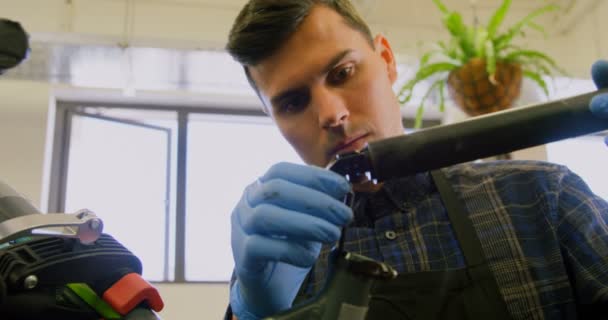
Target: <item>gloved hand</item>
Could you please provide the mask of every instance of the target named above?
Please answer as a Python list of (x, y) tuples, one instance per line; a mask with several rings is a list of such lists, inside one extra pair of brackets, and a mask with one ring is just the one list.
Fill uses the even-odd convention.
[(345, 178), (331, 171), (316, 167), (284, 163), (279, 163), (270, 168), (265, 175), (246, 188), (231, 217), (231, 238), (233, 255), (235, 262), (236, 281), (231, 289), (230, 300), (232, 311), (240, 320), (259, 319), (289, 308), (308, 272), (318, 257), (322, 243), (334, 243), (339, 239), (341, 226), (347, 224), (352, 218), (352, 210), (341, 201), (351, 187)]
[[(592, 65), (592, 69), (591, 71), (593, 80), (596, 85), (598, 89), (608, 88), (608, 61), (604, 60), (598, 60)], [(600, 117), (604, 117), (608, 120), (608, 94), (600, 94), (593, 97), (590, 104), (590, 108), (592, 112), (596, 115)], [(608, 146), (608, 137), (606, 137), (605, 141)]]

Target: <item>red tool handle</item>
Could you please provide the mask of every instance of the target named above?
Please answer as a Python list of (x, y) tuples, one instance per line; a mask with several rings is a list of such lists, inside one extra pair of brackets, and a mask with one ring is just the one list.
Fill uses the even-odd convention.
[(153, 287), (150, 283), (145, 280), (137, 273), (130, 273), (124, 276), (111, 287), (104, 292), (103, 299), (112, 306), (112, 308), (122, 315), (125, 315), (131, 311), (141, 303), (146, 301), (150, 308), (157, 312), (163, 309), (164, 304), (156, 288)]

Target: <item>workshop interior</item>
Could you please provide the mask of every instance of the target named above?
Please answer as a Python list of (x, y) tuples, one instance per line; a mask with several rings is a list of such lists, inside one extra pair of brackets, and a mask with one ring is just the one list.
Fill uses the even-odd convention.
[[(0, 211), (0, 319), (222, 319), (229, 301), (229, 285), (234, 265), (230, 247), (230, 213), (243, 188), (274, 163), (284, 161), (303, 163), (275, 128), (238, 64), (224, 50), (231, 24), (246, 1), (242, 0), (0, 0)], [(450, 39), (434, 0), (353, 0), (356, 7), (370, 24), (373, 33), (382, 33), (391, 41), (399, 73), (394, 89), (402, 101), (401, 113), (407, 134), (397, 138), (372, 142), (365, 151), (341, 156), (328, 168), (354, 181), (365, 175), (378, 181), (468, 162), (492, 159), (541, 160), (565, 165), (580, 175), (598, 195), (608, 200), (608, 179), (598, 174), (608, 161), (608, 149), (603, 142), (608, 134), (608, 121), (592, 116), (587, 107), (597, 91), (589, 73), (592, 62), (608, 57), (608, 2), (600, 0), (512, 0), (505, 18), (505, 28), (537, 11), (532, 27), (518, 31), (514, 45), (531, 53), (526, 59), (540, 57), (531, 76), (521, 78), (514, 99), (505, 110), (471, 111), (458, 105), (459, 97), (436, 91), (441, 76), (417, 77), (425, 56)], [(273, 319), (310, 319), (320, 305), (326, 309), (330, 320), (343, 302), (364, 306), (372, 281), (394, 277), (389, 265), (338, 249), (332, 280), (317, 299)], [(461, 13), (465, 23), (485, 24), (505, 1), (444, 0), (446, 6)]]

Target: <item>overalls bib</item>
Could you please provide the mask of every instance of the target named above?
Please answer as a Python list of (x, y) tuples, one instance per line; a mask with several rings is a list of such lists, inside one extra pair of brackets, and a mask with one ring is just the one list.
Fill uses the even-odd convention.
[(456, 195), (443, 173), (439, 171), (432, 171), (432, 175), (451, 222), (460, 245), (466, 262), (466, 268), (462, 269), (445, 271), (419, 272), (399, 275), (396, 279), (385, 282), (377, 282), (371, 292), (372, 297), (366, 319), (371, 320), (402, 319), (417, 319), (424, 320), (447, 319), (453, 320), (464, 319), (510, 319), (505, 303), (497, 286), (496, 281), (484, 257), (481, 244), (468, 217), (463, 203)]

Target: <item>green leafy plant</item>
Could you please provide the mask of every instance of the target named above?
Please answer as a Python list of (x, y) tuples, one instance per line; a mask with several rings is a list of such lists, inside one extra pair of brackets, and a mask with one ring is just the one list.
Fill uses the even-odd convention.
[(503, 32), (498, 31), (510, 7), (512, 0), (504, 0), (486, 25), (465, 25), (460, 13), (448, 9), (441, 0), (432, 0), (443, 15), (442, 21), (451, 36), (448, 42), (440, 41), (436, 42), (435, 49), (427, 52), (421, 56), (418, 70), (414, 76), (402, 86), (398, 94), (399, 102), (403, 105), (411, 99), (414, 87), (422, 81), (429, 79), (434, 79), (427, 92), (423, 96), (416, 115), (416, 127), (420, 127), (425, 103), (433, 92), (438, 91), (439, 95), (439, 107), (442, 112), (445, 108), (445, 93), (448, 74), (462, 67), (474, 59), (482, 59), (485, 64), (485, 70), (492, 85), (498, 84), (495, 78), (498, 64), (503, 63), (517, 64), (521, 69), (522, 75), (532, 80), (548, 95), (548, 88), (543, 76), (553, 76), (557, 72), (564, 73), (554, 60), (544, 53), (534, 50), (526, 49), (513, 44), (513, 40), (518, 36), (525, 36), (525, 30), (530, 28), (545, 34), (545, 30), (533, 21), (538, 17), (558, 8), (553, 5), (547, 5), (534, 10), (522, 19)]

